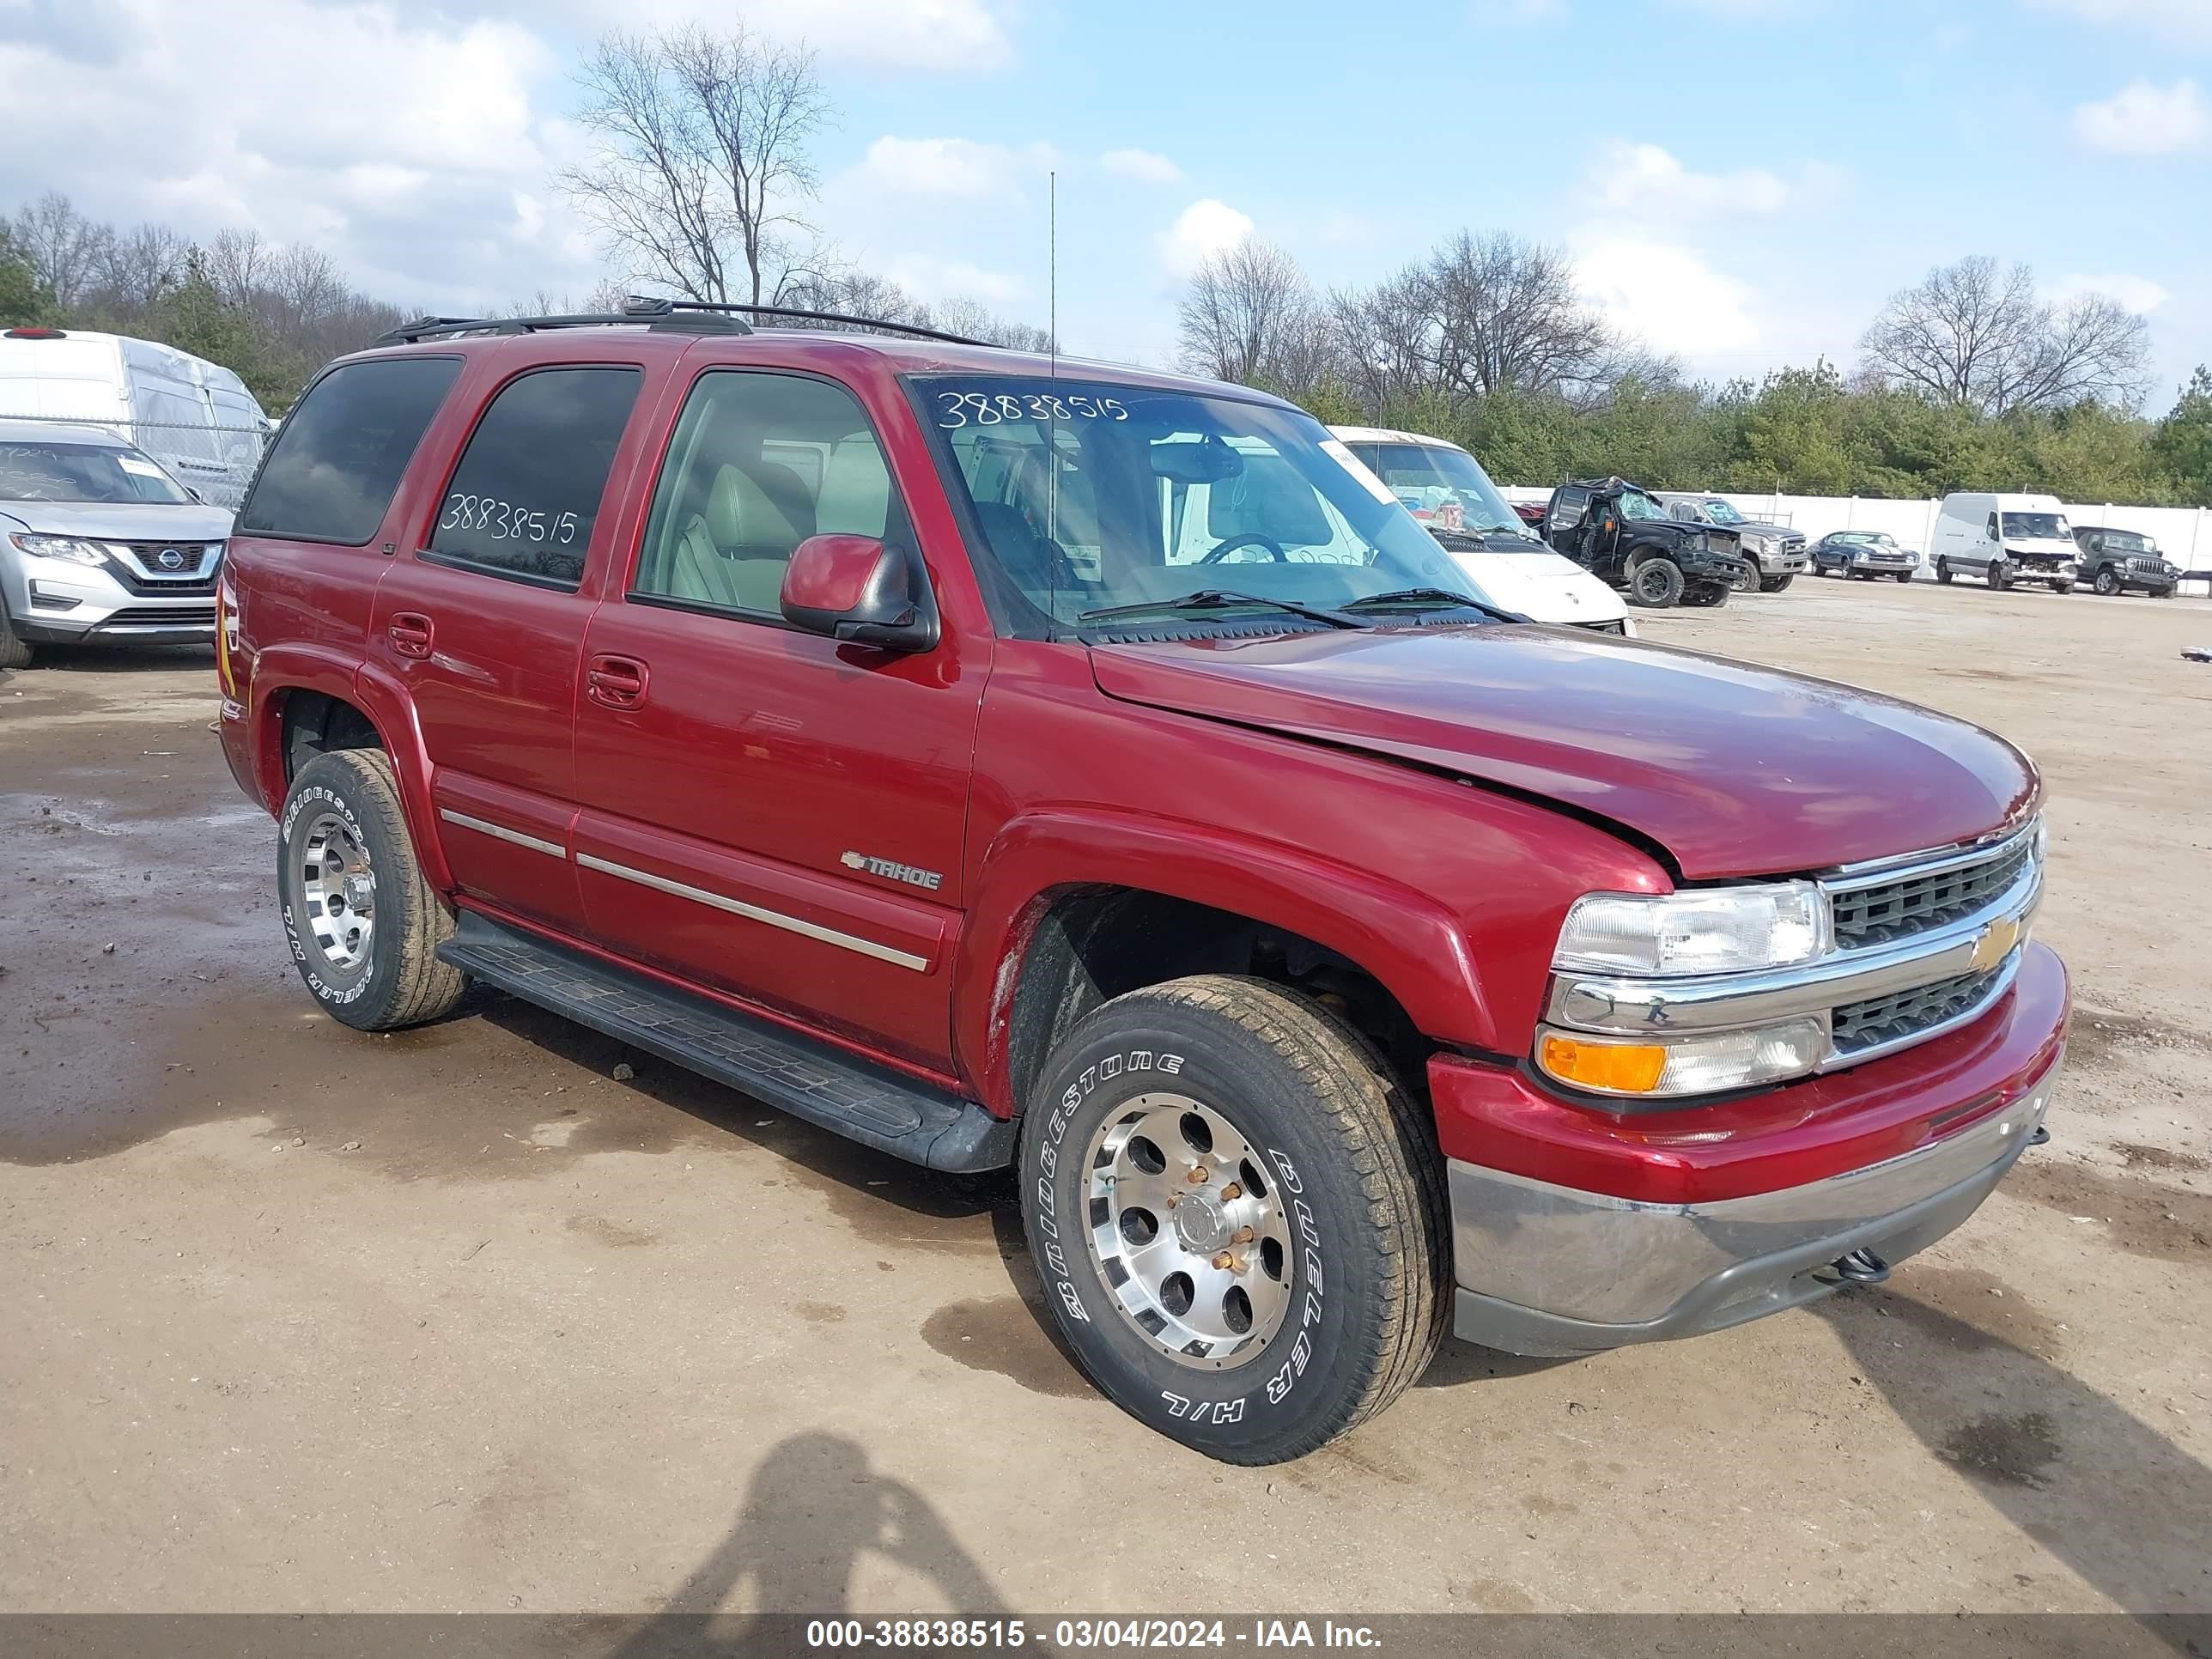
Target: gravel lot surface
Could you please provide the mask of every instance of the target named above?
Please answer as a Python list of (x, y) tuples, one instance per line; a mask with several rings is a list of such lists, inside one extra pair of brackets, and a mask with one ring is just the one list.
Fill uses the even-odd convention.
[(1702, 1340), (1552, 1364), (1450, 1346), (1422, 1384), (1376, 1425), (1303, 1464), (1253, 1472), (1220, 1468), (1150, 1435), (1094, 1395), (1046, 1335), (1006, 1186), (939, 1179), (857, 1149), (520, 1005), (484, 994), (438, 1027), (386, 1038), (356, 1035), (316, 1012), (289, 967), (270, 901), (273, 830), (234, 790), (215, 746), (213, 676), (204, 657), (56, 653), (0, 688), (0, 1609), (1206, 1612), (1241, 1610), (2212, 1610), (2212, 1174), (2204, 1076), (2212, 1065), (2212, 670), (2177, 653), (2212, 641), (2212, 604), (1801, 580), (1788, 592), (1647, 621), (1649, 636), (1878, 688), (1985, 722), (2028, 749), (2048, 775), (2053, 854), (2041, 931), (2069, 960), (2079, 1006), (2053, 1134), (1971, 1223), (1888, 1285)]

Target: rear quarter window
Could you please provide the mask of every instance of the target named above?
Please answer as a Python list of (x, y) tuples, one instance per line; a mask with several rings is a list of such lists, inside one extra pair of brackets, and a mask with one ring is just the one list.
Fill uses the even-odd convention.
[(362, 546), (374, 536), (413, 453), (460, 370), (459, 358), (415, 356), (343, 364), (313, 386), (285, 422), (239, 514), (239, 531), (281, 538)]

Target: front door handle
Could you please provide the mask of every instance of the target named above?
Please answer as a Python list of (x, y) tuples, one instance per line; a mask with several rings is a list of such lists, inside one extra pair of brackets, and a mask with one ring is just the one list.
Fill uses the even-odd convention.
[(427, 615), (403, 612), (392, 616), (387, 622), (387, 635), (398, 654), (409, 658), (426, 659), (431, 655), (434, 625)]
[(598, 654), (592, 657), (587, 668), (586, 695), (592, 702), (612, 710), (633, 710), (642, 705), (649, 677), (647, 665), (638, 659), (619, 655)]

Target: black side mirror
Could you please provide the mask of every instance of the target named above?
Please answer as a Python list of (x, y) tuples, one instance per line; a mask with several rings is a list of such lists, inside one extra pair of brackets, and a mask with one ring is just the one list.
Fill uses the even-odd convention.
[(826, 533), (807, 538), (797, 546), (784, 575), (780, 595), (781, 613), (793, 627), (845, 641), (900, 651), (922, 651), (935, 646), (939, 633), (936, 616), (916, 595), (909, 558), (873, 537)]

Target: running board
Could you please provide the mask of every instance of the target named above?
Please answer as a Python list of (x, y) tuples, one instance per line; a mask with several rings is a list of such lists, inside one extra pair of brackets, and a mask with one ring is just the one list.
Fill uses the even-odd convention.
[(1016, 1125), (969, 1101), (776, 1025), (542, 939), (475, 913), (463, 911), (455, 934), (437, 949), (437, 957), (472, 977), (842, 1135), (935, 1170), (975, 1173), (1007, 1168), (1013, 1161)]

